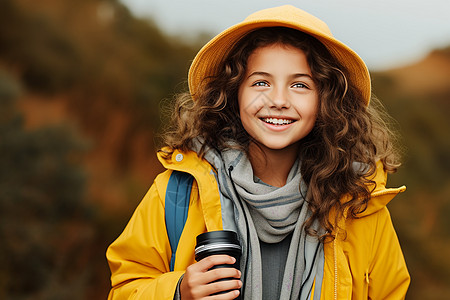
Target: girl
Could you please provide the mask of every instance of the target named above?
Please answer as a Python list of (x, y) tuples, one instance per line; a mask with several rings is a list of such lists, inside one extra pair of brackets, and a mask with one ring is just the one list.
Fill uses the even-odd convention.
[[(192, 63), (188, 78), (190, 93), (180, 96), (175, 107), (172, 129), (165, 134), (166, 146), (157, 153), (167, 171), (159, 175), (120, 236), (108, 249), (107, 255), (112, 273), (111, 299), (233, 299), (239, 296), (246, 299), (404, 299), (409, 283), (409, 277), (403, 257), (386, 205), (397, 194), (406, 188), (385, 189), (386, 172), (393, 172), (399, 167), (390, 134), (371, 99), (371, 85), (368, 71), (363, 61), (350, 48), (333, 38), (326, 24), (303, 11), (291, 6), (284, 6), (256, 12), (240, 23), (222, 32), (202, 48)], [(236, 231), (243, 247), (240, 271), (233, 268), (209, 269), (218, 264), (234, 264), (234, 259), (225, 255), (215, 255), (198, 262), (194, 260), (195, 237), (200, 233), (223, 229)], [(187, 187), (191, 190), (187, 218), (176, 249), (171, 249), (166, 227), (165, 212), (172, 190), (167, 186), (170, 179), (177, 171), (192, 175), (194, 179)]]

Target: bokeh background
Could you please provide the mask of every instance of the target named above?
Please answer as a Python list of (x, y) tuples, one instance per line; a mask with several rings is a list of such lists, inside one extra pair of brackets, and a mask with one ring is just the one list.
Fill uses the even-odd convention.
[[(249, 1), (249, 5), (240, 5), (238, 1), (220, 2), (202, 0), (183, 1), (51, 0), (0, 0), (0, 299), (105, 299), (109, 289), (109, 271), (105, 257), (106, 248), (120, 233), (154, 178), (162, 169), (156, 159), (155, 144), (174, 94), (186, 89), (186, 75), (191, 59), (207, 39), (257, 9), (277, 5), (278, 1)], [(397, 2), (385, 2), (386, 10), (367, 8), (359, 1), (331, 1), (292, 2), (325, 19), (332, 29), (337, 28), (335, 35), (357, 50), (372, 70), (374, 91), (397, 121), (395, 125), (400, 132), (405, 149), (403, 169), (390, 177), (389, 186), (408, 185), (407, 192), (397, 197), (389, 206), (412, 278), (407, 299), (450, 299), (450, 93), (450, 30), (444, 28), (450, 22), (438, 14), (448, 6), (431, 1), (415, 14), (410, 5), (417, 7), (424, 2), (410, 1), (404, 10), (392, 10)], [(207, 12), (217, 4), (215, 15)]]

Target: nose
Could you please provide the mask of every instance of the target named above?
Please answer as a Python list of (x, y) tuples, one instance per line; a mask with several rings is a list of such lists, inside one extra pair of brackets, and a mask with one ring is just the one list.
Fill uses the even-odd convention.
[(288, 93), (284, 89), (278, 88), (279, 89), (274, 89), (270, 96), (270, 101), (269, 105), (271, 108), (280, 109), (290, 108), (290, 103)]

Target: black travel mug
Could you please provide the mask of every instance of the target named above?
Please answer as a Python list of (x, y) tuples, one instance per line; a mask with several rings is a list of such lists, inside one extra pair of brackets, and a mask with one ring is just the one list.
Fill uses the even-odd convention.
[[(232, 265), (228, 264), (216, 265), (210, 269), (223, 268), (231, 268), (240, 269), (240, 262), (242, 251), (241, 246), (236, 233), (232, 231), (220, 230), (222, 231), (212, 231), (201, 234), (197, 236), (196, 240), (197, 242), (195, 250), (195, 258), (198, 262), (202, 259), (211, 255), (225, 254), (234, 257), (237, 261)], [(239, 297), (235, 299), (241, 299), (240, 295)], [(221, 279), (224, 280), (229, 280), (227, 279)]]

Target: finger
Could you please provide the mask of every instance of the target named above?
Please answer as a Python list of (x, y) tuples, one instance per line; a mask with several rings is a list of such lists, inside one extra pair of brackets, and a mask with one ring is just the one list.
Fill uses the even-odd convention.
[(240, 271), (234, 268), (219, 268), (211, 270), (210, 270), (201, 275), (204, 276), (204, 280), (208, 282), (212, 282), (223, 279), (231, 278), (235, 278), (240, 279), (241, 275)]
[(239, 280), (226, 280), (228, 281), (223, 281), (210, 284), (207, 287), (207, 292), (212, 296), (207, 298), (213, 300), (231, 299), (235, 299), (238, 296), (240, 292), (239, 290), (242, 286), (242, 282)]
[(231, 263), (235, 261), (232, 257), (224, 255), (217, 255), (209, 259), (205, 258), (206, 260), (205, 262), (201, 261), (202, 262), (195, 263), (189, 266), (186, 271), (184, 277), (182, 281), (183, 288), (190, 290), (194, 289), (197, 287), (202, 286), (217, 280), (228, 278), (240, 278), (241, 272), (236, 269), (231, 267), (211, 269), (215, 263), (221, 263), (223, 266), (225, 262)]
[[(226, 293), (229, 295), (233, 295), (232, 293), (230, 294), (229, 291), (240, 289), (242, 286), (242, 282), (239, 280), (225, 280), (206, 284), (190, 286), (186, 284), (186, 278), (183, 278), (181, 282), (180, 288), (180, 292), (183, 298), (190, 299), (198, 299), (210, 296), (210, 295), (214, 295), (217, 293)], [(223, 299), (235, 299), (237, 295), (235, 297), (229, 298), (226, 295)]]
[(196, 265), (196, 270), (201, 272), (205, 272), (217, 265), (228, 264), (232, 265), (236, 262), (236, 258), (226, 255), (213, 255), (205, 258), (199, 261)]
[(239, 296), (240, 292), (239, 290), (234, 290), (223, 294), (215, 295), (206, 298), (206, 299), (211, 300), (231, 300), (235, 299)]
[(216, 255), (214, 256), (208, 257), (201, 261), (193, 264), (188, 267), (181, 282), (180, 291), (187, 299), (191, 298), (195, 299), (205, 297), (217, 291), (217, 286), (212, 288), (212, 292), (208, 285), (216, 280), (228, 278), (240, 278), (241, 274), (239, 270), (231, 267), (221, 268), (210, 270), (213, 267), (218, 264), (223, 265), (227, 265), (235, 263), (235, 259), (227, 255)]

